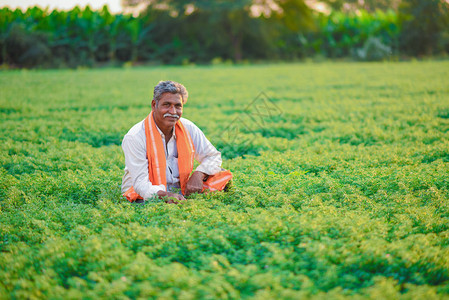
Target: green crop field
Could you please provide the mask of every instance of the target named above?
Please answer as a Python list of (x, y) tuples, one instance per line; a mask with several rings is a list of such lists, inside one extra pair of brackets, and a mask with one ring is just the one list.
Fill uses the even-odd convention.
[[(122, 69), (23, 71), (0, 72), (0, 298), (51, 298), (55, 299), (86, 298), (130, 299), (159, 297), (165, 299), (315, 298), (436, 299), (449, 298), (449, 61), (429, 62), (289, 64), (242, 66), (153, 67)], [(193, 196), (178, 206), (158, 201), (135, 206), (120, 197), (120, 186), (125, 161), (120, 145), (125, 132), (149, 113), (152, 89), (158, 80), (178, 80), (188, 88), (190, 96), (183, 115), (197, 124), (224, 156), (223, 166), (234, 173), (233, 184), (229, 191)]]

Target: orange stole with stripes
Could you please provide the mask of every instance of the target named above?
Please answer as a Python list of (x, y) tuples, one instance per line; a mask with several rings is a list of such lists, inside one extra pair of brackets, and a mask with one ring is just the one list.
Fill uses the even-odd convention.
[[(166, 181), (166, 161), (163, 143), (151, 112), (144, 121), (145, 127), (146, 143), (148, 163), (149, 179), (153, 185), (162, 185), (167, 186)], [(175, 126), (176, 141), (178, 153), (178, 168), (179, 168), (181, 192), (185, 194), (186, 185), (193, 169), (194, 155), (195, 149), (189, 133), (179, 119)], [(213, 175), (209, 176), (205, 182), (203, 182), (203, 187), (202, 191), (208, 190), (213, 191), (219, 191), (224, 189), (226, 185), (232, 178), (232, 172), (225, 170)], [(136, 193), (133, 186), (123, 194), (131, 203), (138, 199), (143, 199), (140, 195)]]

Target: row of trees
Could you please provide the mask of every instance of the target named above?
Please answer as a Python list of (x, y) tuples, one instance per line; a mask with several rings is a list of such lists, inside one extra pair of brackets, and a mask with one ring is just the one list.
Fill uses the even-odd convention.
[[(368, 60), (381, 59), (391, 55), (429, 55), (449, 52), (449, 3), (444, 0), (349, 1), (329, 0), (330, 13), (326, 14), (312, 9), (301, 0), (264, 0), (222, 1), (152, 0), (147, 3), (147, 8), (137, 17), (122, 14), (112, 15), (105, 6), (101, 11), (93, 11), (88, 7), (81, 9), (77, 7), (70, 11), (49, 11), (35, 7), (23, 12), (6, 8), (0, 9), (0, 42), (1, 52), (0, 63), (20, 67), (74, 67), (80, 65), (90, 66), (101, 63), (153, 61), (151, 62), (178, 64), (191, 62), (208, 63), (212, 61), (235, 60), (289, 60), (319, 55), (332, 58), (349, 57)], [(143, 0), (126, 0), (125, 4), (131, 6), (141, 4)], [(397, 10), (380, 10), (387, 7), (387, 1)]]

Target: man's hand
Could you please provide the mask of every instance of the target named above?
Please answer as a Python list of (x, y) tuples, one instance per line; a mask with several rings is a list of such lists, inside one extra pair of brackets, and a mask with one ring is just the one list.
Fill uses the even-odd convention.
[(163, 191), (158, 191), (157, 194), (159, 198), (163, 200), (167, 203), (172, 204), (178, 204), (179, 200), (180, 201), (186, 200), (183, 195), (180, 195), (180, 194)]
[(202, 191), (203, 187), (203, 182), (204, 178), (208, 175), (199, 171), (195, 171), (189, 179), (186, 185), (185, 194), (187, 196), (193, 193), (199, 193)]

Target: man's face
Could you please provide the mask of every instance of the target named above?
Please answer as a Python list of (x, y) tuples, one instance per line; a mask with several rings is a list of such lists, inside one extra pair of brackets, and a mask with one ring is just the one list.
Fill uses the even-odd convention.
[(181, 95), (179, 94), (164, 93), (161, 98), (156, 105), (155, 99), (152, 102), (152, 109), (155, 121), (159, 128), (164, 129), (169, 129), (173, 127), (182, 115), (183, 104)]

